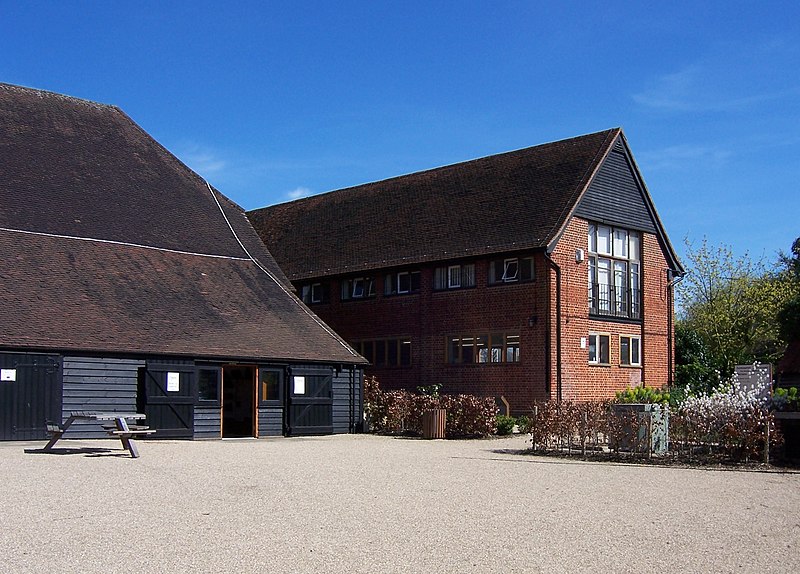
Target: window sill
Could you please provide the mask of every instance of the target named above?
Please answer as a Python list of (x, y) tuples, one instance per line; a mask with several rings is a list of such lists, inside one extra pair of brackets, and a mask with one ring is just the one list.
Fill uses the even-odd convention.
[(620, 368), (633, 369), (642, 369), (642, 365), (640, 364), (619, 364)]

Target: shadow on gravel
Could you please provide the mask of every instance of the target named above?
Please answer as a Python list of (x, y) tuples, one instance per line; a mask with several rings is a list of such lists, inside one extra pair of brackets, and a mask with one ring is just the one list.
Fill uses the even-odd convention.
[[(536, 453), (529, 450), (513, 449), (490, 449), (486, 451), (493, 454), (512, 455), (518, 455), (515, 459), (505, 458), (490, 459), (505, 462), (517, 462), (555, 464), (602, 464), (610, 466), (629, 467), (633, 466), (700, 470), (705, 471), (729, 472), (733, 471), (788, 474), (800, 474), (800, 468), (794, 465), (781, 466), (777, 465), (766, 465), (759, 463), (727, 463), (714, 461), (690, 463), (684, 460), (656, 457), (649, 459), (642, 457), (629, 457), (618, 454), (600, 454), (593, 456), (582, 457), (578, 455), (554, 452), (542, 453)], [(479, 457), (452, 457), (456, 458), (468, 458), (479, 459)]]
[(54, 448), (50, 450), (38, 449), (24, 449), (25, 454), (63, 455), (83, 455), (89, 457), (98, 457), (109, 456), (130, 458), (128, 451), (124, 450), (104, 448), (88, 447), (75, 447), (73, 448)]

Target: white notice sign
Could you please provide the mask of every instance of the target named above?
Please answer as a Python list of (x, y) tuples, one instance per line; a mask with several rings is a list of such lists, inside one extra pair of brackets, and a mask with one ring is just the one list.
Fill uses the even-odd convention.
[(305, 376), (294, 376), (293, 379), (293, 393), (300, 395), (305, 394)]
[(0, 369), (0, 381), (7, 382), (16, 382), (16, 369)]
[(178, 392), (180, 389), (180, 373), (176, 372), (167, 372), (167, 392)]

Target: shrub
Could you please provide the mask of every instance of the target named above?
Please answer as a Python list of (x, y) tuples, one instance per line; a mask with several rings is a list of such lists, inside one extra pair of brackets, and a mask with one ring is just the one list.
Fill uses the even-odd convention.
[(649, 403), (661, 404), (670, 402), (670, 393), (664, 389), (655, 389), (651, 387), (644, 387), (638, 386), (617, 392), (615, 398), (615, 402), (620, 403)]
[(800, 410), (800, 397), (798, 394), (798, 390), (795, 386), (788, 388), (777, 388), (773, 393), (771, 405), (774, 410), (785, 411), (795, 411)]
[(503, 436), (511, 434), (516, 423), (516, 419), (514, 417), (505, 415), (497, 415), (496, 420), (496, 435)]
[(424, 388), (427, 394), (413, 394), (407, 391), (381, 391), (376, 377), (367, 377), (364, 384), (365, 411), (371, 429), (375, 432), (421, 434), (422, 426), (422, 415), (427, 409), (438, 408), (447, 409), (447, 422), (446, 431), (448, 437), (483, 436), (494, 432), (497, 407), (493, 398), (478, 397), (470, 395), (438, 395), (439, 385), (432, 385)]

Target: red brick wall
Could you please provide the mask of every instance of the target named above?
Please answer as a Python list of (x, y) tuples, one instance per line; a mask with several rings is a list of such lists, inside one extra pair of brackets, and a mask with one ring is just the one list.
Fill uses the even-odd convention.
[[(557, 397), (556, 358), (556, 276), (542, 253), (535, 253), (535, 282), (488, 286), (488, 259), (475, 260), (476, 288), (433, 292), (434, 265), (421, 268), (421, 288), (418, 294), (383, 297), (383, 271), (375, 275), (377, 296), (371, 300), (339, 301), (339, 278), (330, 279), (331, 303), (311, 306), (316, 313), (348, 341), (409, 337), (412, 341), (412, 367), (368, 367), (365, 374), (377, 376), (383, 388), (416, 390), (418, 386), (441, 383), (443, 393), (464, 393), (507, 398), (513, 413), (526, 413), (533, 400)], [(600, 321), (589, 318), (587, 288), (588, 261), (575, 262), (575, 249), (587, 249), (587, 221), (573, 217), (552, 256), (561, 269), (562, 301), (561, 325), (562, 359), (562, 399), (591, 399), (612, 397), (615, 392), (642, 381), (658, 388), (667, 382), (668, 355), (667, 330), (666, 262), (655, 235), (644, 234), (642, 253), (643, 322)], [(451, 365), (447, 363), (447, 336), (473, 334), (516, 333), (520, 335), (521, 357), (520, 363)], [(587, 338), (590, 331), (611, 334), (610, 366), (588, 365), (588, 348), (580, 348), (581, 338)], [(641, 335), (643, 364), (640, 368), (619, 366), (619, 334)], [(546, 362), (548, 329), (551, 337), (550, 367)]]
[[(655, 235), (643, 233), (642, 265), (643, 323), (589, 319), (587, 285), (588, 261), (576, 262), (575, 249), (587, 249), (588, 222), (582, 219), (573, 217), (552, 256), (562, 270), (562, 399), (588, 399), (613, 397), (616, 391), (643, 383), (648, 386), (661, 387), (668, 382), (668, 358), (671, 351), (668, 347), (667, 263)], [(589, 332), (610, 333), (610, 366), (592, 365), (588, 364), (588, 349), (581, 347), (581, 339), (588, 337)], [(637, 335), (641, 337), (642, 367), (620, 366), (619, 335)], [(555, 309), (555, 280), (553, 276), (553, 307)], [(554, 373), (551, 396), (555, 397), (555, 377)], [(555, 363), (555, 347), (552, 358)], [(552, 315), (555, 322), (555, 311)]]
[[(377, 376), (383, 388), (416, 390), (417, 386), (441, 383), (443, 393), (463, 393), (506, 398), (515, 412), (526, 413), (533, 400), (546, 399), (545, 388), (546, 287), (547, 267), (542, 254), (535, 254), (535, 282), (488, 286), (488, 260), (475, 260), (476, 287), (457, 290), (433, 291), (434, 266), (421, 268), (421, 288), (419, 294), (383, 296), (383, 271), (376, 278), (377, 296), (372, 300), (339, 301), (339, 279), (331, 281), (331, 303), (313, 306), (312, 309), (344, 338), (349, 341), (404, 337), (412, 338), (412, 367), (369, 367), (365, 374)], [(453, 335), (488, 334), (494, 333), (520, 334), (520, 363), (451, 365), (447, 363), (447, 337)], [(536, 324), (529, 327), (531, 317)]]

